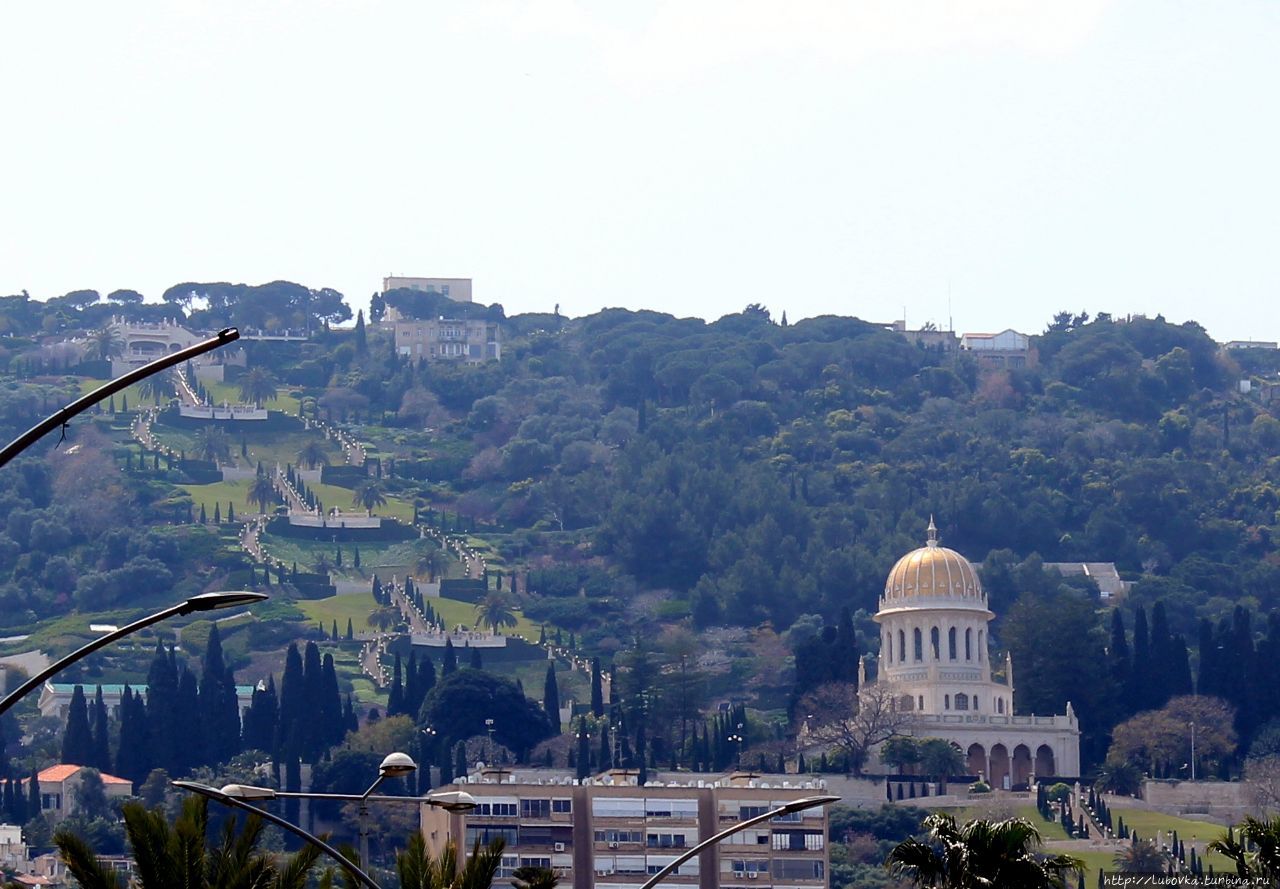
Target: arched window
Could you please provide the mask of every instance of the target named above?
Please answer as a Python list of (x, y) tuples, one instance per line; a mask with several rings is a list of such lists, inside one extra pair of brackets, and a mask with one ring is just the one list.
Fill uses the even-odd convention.
[(935, 662), (940, 660), (940, 629), (936, 626), (931, 629), (931, 634), (930, 638), (931, 644), (932, 658)]
[(996, 698), (996, 710), (998, 714), (1004, 714), (1004, 702), (1002, 698)]
[(954, 626), (949, 629), (948, 635), (949, 655), (949, 659), (953, 661), (957, 660), (957, 630)]
[(901, 702), (901, 709), (905, 711), (912, 711), (914, 708), (914, 698), (910, 695), (904, 695)]
[(979, 630), (978, 635), (978, 662), (985, 662), (984, 650), (985, 652), (985, 633), (983, 630)]
[(975, 694), (972, 699), (973, 709), (976, 711), (980, 709), (979, 702), (980, 704), (980, 700), (979, 695)]
[(898, 630), (898, 659), (899, 663), (905, 663), (907, 658), (907, 651), (906, 647), (905, 634), (903, 630)]
[(918, 695), (918, 709), (922, 711), (924, 710), (924, 699), (923, 695)]
[(915, 628), (913, 631), (914, 653), (914, 659), (917, 663), (923, 660), (923, 638), (921, 628)]
[(965, 633), (965, 661), (972, 661), (972, 628), (966, 628)]
[(886, 661), (888, 663), (892, 663), (892, 633), (887, 630), (882, 639), (882, 647), (884, 648)]
[(963, 693), (958, 693), (955, 698), (955, 709), (958, 711), (969, 709), (969, 699), (967, 694)]
[(950, 710), (951, 706), (951, 696), (948, 694), (944, 696), (944, 709)]

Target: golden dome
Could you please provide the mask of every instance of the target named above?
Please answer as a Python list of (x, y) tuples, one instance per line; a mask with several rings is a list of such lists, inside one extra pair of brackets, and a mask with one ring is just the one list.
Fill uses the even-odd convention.
[(986, 597), (976, 573), (968, 560), (955, 551), (938, 545), (937, 531), (931, 517), (929, 528), (929, 536), (926, 545), (901, 557), (887, 576), (882, 608), (906, 603), (902, 600), (921, 599), (939, 599), (962, 600), (967, 605), (986, 609)]

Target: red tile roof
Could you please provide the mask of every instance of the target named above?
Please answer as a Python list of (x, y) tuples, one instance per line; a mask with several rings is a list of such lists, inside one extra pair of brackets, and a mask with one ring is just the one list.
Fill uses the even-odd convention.
[[(40, 771), (37, 776), (40, 782), (60, 783), (65, 781), (74, 775), (83, 767), (75, 764), (59, 764)], [(111, 785), (132, 784), (128, 780), (104, 773), (99, 774), (104, 785)]]

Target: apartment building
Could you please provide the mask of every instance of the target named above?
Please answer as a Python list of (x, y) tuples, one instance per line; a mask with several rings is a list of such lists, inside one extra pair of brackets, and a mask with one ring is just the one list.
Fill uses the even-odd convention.
[(394, 322), (395, 346), (399, 354), (415, 361), (419, 359), (448, 360), (476, 363), (501, 359), (501, 334), (499, 324), (483, 319), (450, 319), (444, 318), (420, 320), (398, 318)]
[[(699, 779), (687, 773), (657, 773), (647, 785), (637, 786), (634, 772), (616, 770), (580, 783), (565, 771), (530, 769), (511, 772), (492, 770), (478, 772), (448, 788), (469, 791), (480, 803), (471, 813), (449, 813), (423, 806), (422, 829), (429, 848), (436, 852), (452, 837), (466, 849), (499, 837), (507, 841), (499, 881), (521, 866), (541, 866), (562, 871), (562, 885), (580, 889), (634, 889), (700, 841), (737, 822), (792, 801), (823, 792), (821, 781), (783, 780), (784, 776), (763, 777), (740, 773)], [(763, 889), (825, 889), (828, 880), (827, 817), (824, 807), (778, 817), (736, 834), (684, 864), (663, 884), (708, 889)]]
[(446, 278), (390, 276), (383, 279), (382, 293), (398, 289), (407, 289), (439, 294), (458, 302), (472, 302), (472, 278)]

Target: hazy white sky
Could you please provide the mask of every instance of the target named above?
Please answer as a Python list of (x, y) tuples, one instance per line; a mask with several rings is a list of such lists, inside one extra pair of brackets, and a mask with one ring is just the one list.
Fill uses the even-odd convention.
[(553, 309), (576, 315), (618, 305), (713, 318), (757, 301), (794, 319), (824, 313), (947, 324), (949, 296), (957, 330), (1040, 329), (1056, 309), (1146, 313), (1201, 320), (1216, 338), (1279, 338), (1280, 245), (1280, 2), (1082, 0), (758, 0), (425, 2), (97, 1), (0, 5), (0, 121), (0, 293), (135, 288), (153, 298), (178, 281), (287, 279), (337, 288), (362, 305), (387, 273), (474, 277), (477, 300), (502, 302), (510, 313)]

